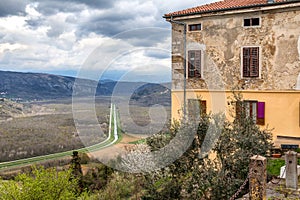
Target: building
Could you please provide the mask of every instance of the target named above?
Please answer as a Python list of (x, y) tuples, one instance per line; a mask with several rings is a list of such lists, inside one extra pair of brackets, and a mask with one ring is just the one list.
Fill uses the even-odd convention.
[(276, 144), (300, 144), (300, 0), (225, 0), (221, 1), (163, 15), (172, 26), (172, 118), (178, 119), (183, 113), (187, 113), (194, 111), (193, 102), (200, 102), (205, 111), (216, 113), (225, 110), (228, 116), (235, 111), (230, 111), (230, 100), (233, 90), (238, 91), (242, 94), (245, 105), (249, 108), (247, 113), (259, 126), (273, 128), (273, 136)]

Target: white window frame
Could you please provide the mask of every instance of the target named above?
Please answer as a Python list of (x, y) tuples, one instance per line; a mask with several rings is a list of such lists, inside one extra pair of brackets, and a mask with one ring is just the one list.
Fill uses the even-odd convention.
[[(203, 75), (204, 63), (204, 51), (203, 49), (187, 49), (186, 52), (186, 57), (187, 55), (186, 62), (186, 79), (192, 78), (203, 79), (204, 79)], [(200, 76), (202, 77), (189, 77), (189, 70), (188, 66), (189, 62), (188, 52), (191, 51), (197, 51), (199, 50), (201, 53), (201, 57), (200, 72)]]
[[(190, 32), (199, 32), (203, 30), (203, 23), (201, 22), (197, 23), (193, 23), (187, 24), (187, 31)], [(189, 27), (191, 26), (189, 25), (197, 25), (200, 24), (201, 25), (201, 29), (199, 30), (190, 31)]]
[[(242, 27), (247, 28), (260, 28), (261, 27), (261, 23), (262, 21), (260, 16), (253, 16), (249, 17), (244, 17), (242, 21)], [(244, 20), (247, 19), (253, 19), (254, 18), (259, 18), (259, 25), (255, 25), (247, 26), (244, 25)]]

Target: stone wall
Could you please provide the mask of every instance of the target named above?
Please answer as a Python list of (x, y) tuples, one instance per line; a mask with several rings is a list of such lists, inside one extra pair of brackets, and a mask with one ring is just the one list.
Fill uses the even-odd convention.
[[(259, 10), (255, 11), (242, 13), (207, 16), (203, 16), (196, 19), (189, 17), (189, 19), (181, 20), (189, 24), (202, 23), (202, 31), (187, 32), (187, 51), (190, 49), (200, 49), (204, 52), (203, 78), (189, 78), (187, 82), (187, 89), (219, 89), (223, 87), (228, 90), (237, 88), (248, 90), (291, 90), (295, 89), (298, 75), (300, 72), (300, 7), (263, 11)], [(183, 47), (183, 25), (178, 25), (173, 23), (172, 41), (173, 89), (183, 89), (183, 64), (184, 60)], [(261, 76), (258, 78), (241, 78), (241, 52), (243, 46), (260, 46), (260, 64)], [(260, 17), (261, 19), (259, 27), (243, 27), (243, 18)]]

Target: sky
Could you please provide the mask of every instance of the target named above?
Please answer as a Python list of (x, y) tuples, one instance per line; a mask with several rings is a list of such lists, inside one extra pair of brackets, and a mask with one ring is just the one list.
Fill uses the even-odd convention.
[(175, 0), (171, 1), (151, 0), (35, 0), (13, 0), (5, 1), (1, 0), (0, 5), (0, 70), (9, 71), (50, 73), (54, 74), (95, 79), (109, 79), (129, 81), (165, 82), (171, 81), (171, 61), (170, 57), (171, 41), (171, 26), (162, 16), (167, 13), (193, 7), (212, 2), (217, 0)]

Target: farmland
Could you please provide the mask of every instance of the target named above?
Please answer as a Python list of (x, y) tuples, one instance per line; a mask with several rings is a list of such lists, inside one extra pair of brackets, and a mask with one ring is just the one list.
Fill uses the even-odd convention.
[[(72, 105), (70, 100), (62, 100), (58, 101), (48, 101), (32, 103), (32, 106), (37, 106), (41, 108), (39, 112), (33, 113), (29, 115), (22, 115), (0, 122), (0, 162), (13, 160), (37, 156), (66, 151), (79, 148), (84, 147), (78, 134), (73, 118), (72, 109)], [(109, 113), (109, 103), (104, 96), (102, 99), (98, 99), (96, 106), (97, 118), (101, 127), (102, 127), (104, 133), (107, 133), (107, 125)], [(95, 144), (105, 139), (103, 138), (98, 138), (91, 142)]]
[[(110, 99), (109, 97), (97, 97), (95, 103), (95, 109), (97, 120), (104, 134), (99, 136), (99, 131), (89, 131), (88, 145), (85, 139), (83, 143), (78, 130), (75, 125), (72, 110), (72, 102), (70, 99), (46, 101), (27, 103), (26, 107), (30, 107), (35, 109), (34, 113), (16, 116), (8, 120), (4, 120), (0, 122), (0, 162), (10, 161), (20, 159), (62, 152), (80, 148), (98, 143), (105, 140), (108, 130)], [(145, 136), (153, 133), (153, 127), (159, 127), (158, 131), (167, 127), (167, 123), (162, 125), (160, 122), (168, 122), (170, 118), (169, 115), (170, 111), (170, 107), (158, 107), (159, 111), (154, 112), (155, 116), (151, 116), (152, 108), (147, 107), (132, 103), (129, 106), (124, 103), (122, 97), (120, 97), (117, 106), (121, 121), (122, 131), (135, 136), (137, 140)], [(78, 102), (83, 107), (87, 104), (84, 98)], [(167, 114), (161, 116), (156, 113)]]

